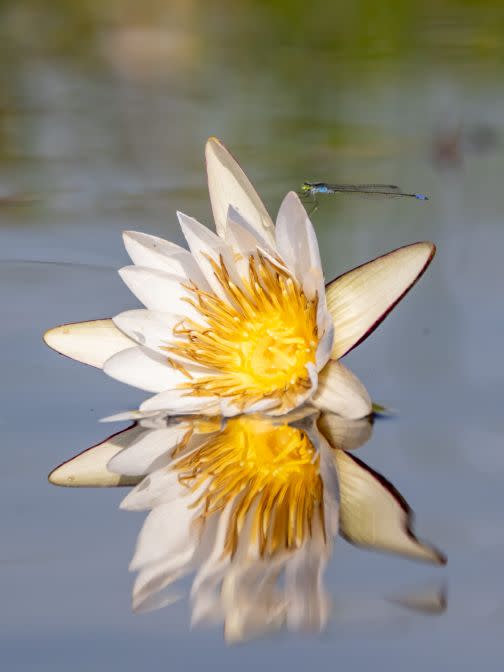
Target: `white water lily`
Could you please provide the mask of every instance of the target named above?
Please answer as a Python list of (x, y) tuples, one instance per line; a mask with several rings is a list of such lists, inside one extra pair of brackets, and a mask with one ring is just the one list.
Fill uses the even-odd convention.
[(329, 603), (322, 578), (337, 533), (355, 545), (435, 564), (444, 564), (445, 558), (438, 550), (414, 536), (411, 510), (399, 492), (382, 476), (352, 454), (371, 437), (371, 419), (349, 420), (305, 407), (283, 417), (249, 414), (226, 419), (194, 416), (176, 417), (160, 414), (144, 419), (56, 468), (48, 477), (53, 484), (70, 486), (102, 486), (135, 485), (122, 502), (122, 509), (148, 511), (130, 567), (137, 575), (133, 590), (133, 609), (141, 612), (168, 606), (184, 594), (177, 581), (185, 576), (192, 576), (191, 601), (192, 623), (223, 623), (227, 641), (239, 641), (284, 628), (295, 630), (322, 630), (329, 616)]
[(146, 308), (124, 312), (112, 319), (56, 327), (45, 334), (45, 341), (58, 352), (103, 369), (109, 376), (155, 394), (139, 407), (142, 412), (164, 410), (170, 413), (200, 413), (231, 416), (243, 413), (263, 412), (273, 415), (286, 413), (306, 402), (349, 418), (364, 417), (372, 412), (371, 399), (361, 382), (338, 360), (369, 335), (422, 274), (434, 255), (435, 245), (425, 242), (403, 247), (343, 275), (325, 287), (317, 240), (313, 227), (296, 193), (289, 192), (281, 205), (275, 225), (243, 171), (221, 143), (212, 137), (206, 145), (208, 184), (216, 228), (216, 234), (184, 213), (177, 214), (190, 251), (169, 242), (143, 233), (126, 232), (123, 240), (134, 265), (121, 269), (121, 278)]

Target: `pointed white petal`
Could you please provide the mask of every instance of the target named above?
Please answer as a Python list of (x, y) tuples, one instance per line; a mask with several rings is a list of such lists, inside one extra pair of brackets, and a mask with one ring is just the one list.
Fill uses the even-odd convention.
[(224, 300), (228, 300), (227, 296), (215, 274), (211, 261), (220, 265), (221, 257), (233, 281), (239, 285), (241, 280), (235, 270), (234, 256), (232, 251), (225, 241), (196, 220), (178, 211), (179, 222), (192, 254), (196, 261), (208, 284), (215, 293)]
[(122, 500), (120, 507), (123, 510), (136, 511), (152, 509), (160, 505), (172, 501), (174, 497), (180, 496), (180, 485), (177, 472), (168, 467), (162, 468), (158, 468), (154, 472), (149, 474)]
[(228, 211), (226, 232), (224, 237), (228, 245), (235, 251), (245, 254), (249, 254), (256, 251), (258, 247), (262, 252), (274, 257), (276, 256), (276, 251), (265, 237), (260, 235), (238, 211), (230, 204)]
[(139, 232), (126, 231), (122, 234), (126, 249), (133, 262), (137, 266), (155, 269), (193, 280), (199, 286), (204, 286), (204, 279), (195, 260), (189, 251), (175, 244), (158, 237)]
[(141, 346), (136, 346), (111, 357), (104, 365), (103, 369), (106, 374), (119, 381), (146, 391), (156, 393), (173, 388), (182, 383), (188, 382), (189, 378), (179, 370), (172, 367), (167, 361), (167, 357)]
[(163, 348), (174, 341), (173, 328), (183, 319), (179, 316), (164, 312), (141, 309), (122, 312), (113, 318), (114, 324), (131, 339), (140, 345), (142, 345), (159, 354), (168, 357), (167, 352)]
[(272, 567), (270, 562), (256, 563), (232, 566), (223, 579), (220, 597), (224, 614), (224, 636), (227, 643), (233, 643), (249, 641), (277, 631), (285, 624), (286, 611), (288, 607), (288, 600), (278, 584), (280, 570), (276, 565)]
[(132, 612), (139, 614), (163, 608), (173, 604), (181, 598), (181, 594), (172, 591), (172, 584), (186, 574), (191, 571), (192, 550), (172, 558), (168, 558), (153, 565), (148, 565), (139, 572), (133, 588), (132, 599)]
[(303, 206), (295, 192), (289, 192), (282, 202), (277, 218), (276, 231), (277, 248), (280, 256), (297, 279), (308, 297), (313, 298), (317, 293), (323, 304), (324, 284), (322, 268), (316, 234)]
[(147, 565), (151, 565), (170, 557), (174, 560), (179, 557), (184, 556), (189, 549), (194, 549), (193, 534), (191, 523), (196, 514), (195, 510), (188, 508), (189, 499), (183, 495), (187, 492), (179, 483), (180, 495), (168, 503), (155, 507), (147, 517), (138, 538), (136, 550), (130, 565), (130, 570), (137, 570)]
[(340, 362), (331, 360), (319, 374), (318, 387), (310, 402), (321, 410), (336, 413), (346, 418), (353, 419), (358, 419), (369, 415), (372, 410), (371, 400), (365, 388), (355, 375)]
[(220, 410), (219, 399), (215, 397), (206, 397), (190, 396), (187, 390), (170, 390), (158, 394), (148, 399), (141, 404), (140, 411), (166, 411), (167, 413), (182, 414), (197, 414), (220, 415)]
[[(323, 492), (324, 504), (324, 513), (325, 535), (314, 532), (314, 541), (323, 544), (325, 551), (331, 548), (333, 538), (337, 535), (339, 527), (339, 484), (338, 475), (334, 465), (333, 450), (324, 437), (319, 435), (320, 473), (324, 488)], [(325, 537), (325, 543), (322, 542)]]
[(107, 423), (128, 421), (132, 421), (136, 422), (147, 418), (151, 418), (157, 416), (158, 412), (154, 411), (148, 412), (142, 412), (138, 410), (134, 410), (124, 411), (108, 416), (99, 419), (99, 423)]
[(73, 487), (111, 487), (127, 485), (135, 485), (142, 478), (136, 474), (126, 476), (113, 473), (107, 467), (108, 462), (115, 455), (139, 439), (146, 431), (136, 426), (133, 426), (111, 436), (104, 441), (82, 452), (54, 469), (49, 475), (49, 481), (55, 485)]
[(129, 266), (120, 269), (119, 274), (130, 290), (144, 306), (150, 310), (190, 316), (196, 319), (199, 315), (196, 310), (188, 303), (188, 299), (193, 299), (194, 295), (185, 288), (186, 278), (161, 271), (137, 266)]
[(113, 355), (132, 346), (133, 342), (115, 326), (111, 319), (104, 319), (63, 325), (48, 330), (44, 335), (44, 340), (48, 346), (61, 354), (78, 361), (101, 369), (106, 360)]
[(228, 211), (229, 205), (233, 206), (258, 234), (267, 240), (274, 249), (274, 226), (261, 200), (243, 171), (229, 152), (217, 138), (210, 137), (206, 145), (206, 155), (208, 182), (209, 191), (216, 228), (218, 235), (224, 237), (226, 229)]
[(130, 445), (113, 456), (108, 463), (107, 468), (112, 472), (124, 475), (144, 475), (161, 468), (171, 463), (171, 452), (184, 438), (189, 428), (188, 423), (182, 422), (178, 425), (157, 430), (143, 430)]
[(285, 584), (286, 600), (288, 605), (287, 612), (287, 624), (290, 630), (305, 630), (318, 631), (324, 628), (329, 617), (330, 602), (323, 584), (323, 575), (325, 566), (327, 562), (327, 554), (313, 542), (307, 542), (287, 561), (285, 576)]
[(329, 283), (326, 288), (326, 296), (327, 306), (334, 323), (335, 331), (332, 357), (337, 360), (369, 336), (422, 275), (435, 255), (435, 245), (429, 242), (419, 242), (396, 250), (352, 270)]
[(396, 489), (382, 476), (353, 456), (340, 450), (334, 450), (334, 458), (338, 473), (340, 486), (340, 533), (351, 543), (372, 549), (401, 555), (438, 564), (445, 564), (445, 558), (438, 550), (417, 539), (412, 530), (413, 514), (407, 503)]
[[(210, 554), (215, 538), (215, 515), (209, 520), (205, 520), (205, 525), (201, 534), (193, 534), (194, 530), (191, 525), (192, 521), (188, 522), (187, 529), (191, 532), (185, 544), (174, 553), (169, 554), (154, 563), (149, 562), (140, 572), (135, 583), (133, 591), (133, 608), (135, 612), (144, 612), (159, 608), (175, 601), (179, 596), (172, 591), (171, 585), (176, 581), (195, 569), (202, 561), (207, 559)], [(170, 513), (176, 514), (177, 510), (173, 508)], [(167, 517), (167, 523), (171, 524), (171, 518)]]

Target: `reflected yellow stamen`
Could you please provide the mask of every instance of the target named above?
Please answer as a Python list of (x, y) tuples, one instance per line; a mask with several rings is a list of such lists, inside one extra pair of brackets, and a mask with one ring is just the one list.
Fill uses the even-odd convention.
[(187, 319), (180, 323), (173, 332), (177, 340), (163, 348), (168, 352), (200, 365), (213, 369), (216, 373), (183, 384), (190, 394), (200, 396), (217, 396), (231, 398), (242, 411), (261, 399), (274, 399), (279, 410), (288, 410), (295, 404), (297, 396), (311, 386), (307, 365), (315, 362), (319, 337), (317, 329), (317, 299), (309, 300), (295, 279), (261, 254), (249, 256), (248, 277), (240, 279), (240, 285), (233, 282), (222, 259), (217, 263), (210, 259), (215, 274), (223, 291), (222, 296), (202, 290), (191, 284), (185, 287), (193, 295), (186, 300), (201, 314), (201, 324)]
[(270, 557), (279, 552), (297, 549), (312, 535), (315, 528), (325, 537), (322, 479), (319, 472), (319, 457), (305, 431), (288, 425), (276, 425), (252, 416), (242, 416), (228, 421), (224, 430), (201, 447), (180, 459), (173, 468), (179, 471), (179, 481), (193, 491), (200, 493), (193, 506), (203, 508), (203, 518), (222, 511), (229, 503), (231, 507), (225, 543), (224, 553), (234, 555), (240, 542), (255, 547), (261, 557)]

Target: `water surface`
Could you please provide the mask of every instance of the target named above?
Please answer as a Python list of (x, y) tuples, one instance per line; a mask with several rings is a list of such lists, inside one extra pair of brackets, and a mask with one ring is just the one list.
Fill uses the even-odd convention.
[[(504, 528), (502, 522), (502, 288), (503, 211), (503, 11), (499, 3), (388, 4), (361, 1), (350, 10), (345, 3), (270, 3), (149, 2), (100, 4), (91, 0), (68, 7), (62, 3), (6, 2), (1, 8), (0, 194), (20, 201), (0, 204), (2, 337), (3, 371), (0, 462), (3, 473), (0, 564), (1, 657), (9, 670), (85, 670), (100, 666), (126, 671), (144, 667), (194, 670), (210, 663), (224, 670), (277, 664), (297, 671), (312, 665), (421, 670), (425, 667), (500, 670), (502, 653)], [(128, 262), (119, 237), (123, 229), (139, 229), (181, 242), (175, 214), (177, 208), (210, 224), (203, 160), (204, 141), (211, 133), (221, 137), (237, 157), (274, 213), (286, 192), (307, 180), (395, 183), (430, 195), (428, 203), (327, 198), (314, 215), (327, 279), (402, 244), (430, 238), (439, 251), (426, 276), (374, 335), (346, 359), (376, 399), (401, 411), (396, 418), (376, 423), (373, 439), (358, 454), (405, 493), (417, 514), (417, 531), (447, 552), (450, 564), (442, 570), (356, 549), (338, 541), (326, 576), (333, 603), (333, 617), (324, 635), (272, 637), (243, 647), (225, 647), (220, 629), (190, 631), (187, 602), (145, 616), (131, 614), (128, 563), (143, 517), (117, 511), (121, 492), (56, 489), (45, 480), (51, 467), (105, 437), (97, 418), (138, 404), (144, 395), (47, 350), (40, 339), (44, 329), (59, 323), (108, 316), (135, 305), (113, 270)], [(383, 596), (446, 580), (449, 606), (443, 615), (429, 616), (393, 608)]]

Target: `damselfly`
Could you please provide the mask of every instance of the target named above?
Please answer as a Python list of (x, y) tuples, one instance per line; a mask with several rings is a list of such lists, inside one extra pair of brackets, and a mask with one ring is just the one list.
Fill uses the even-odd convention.
[(313, 203), (312, 213), (318, 206), (317, 195), (330, 195), (339, 193), (360, 195), (372, 197), (394, 198), (399, 197), (408, 197), (423, 201), (429, 200), (426, 195), (419, 193), (408, 193), (401, 191), (400, 187), (395, 185), (381, 184), (331, 184), (320, 182), (304, 182), (299, 192), (299, 196), (304, 199), (311, 199)]

